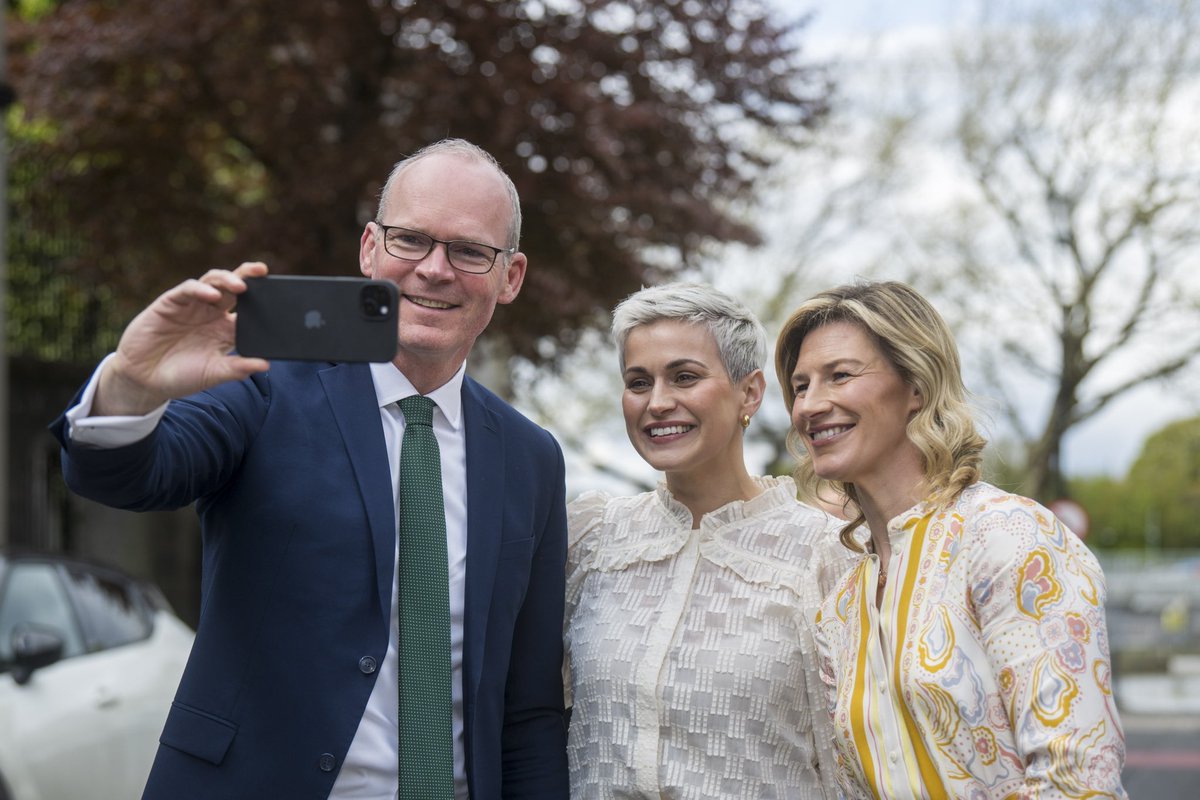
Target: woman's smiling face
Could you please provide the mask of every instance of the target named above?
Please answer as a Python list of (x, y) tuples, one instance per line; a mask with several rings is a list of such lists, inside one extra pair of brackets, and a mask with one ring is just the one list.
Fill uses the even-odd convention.
[(917, 449), (906, 434), (909, 420), (921, 407), (921, 397), (901, 376), (862, 327), (848, 322), (832, 322), (810, 332), (803, 338), (791, 379), (795, 397), (792, 409), (792, 424), (804, 443), (818, 477), (853, 484), (864, 491), (901, 480), (921, 480), (919, 466), (916, 475), (908, 475), (921, 460), (913, 457)]
[(711, 332), (703, 325), (674, 320), (663, 320), (631, 329), (625, 342), (622, 405), (628, 435), (637, 452), (653, 467), (667, 473), (686, 473), (710, 467), (724, 470), (727, 458), (741, 459), (741, 416), (758, 408), (747, 389), (752, 380), (752, 375), (735, 384), (729, 377)]

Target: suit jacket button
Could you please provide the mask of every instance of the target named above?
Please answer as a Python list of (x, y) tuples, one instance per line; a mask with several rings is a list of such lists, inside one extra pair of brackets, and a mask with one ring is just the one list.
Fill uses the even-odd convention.
[(374, 673), (377, 668), (377, 664), (376, 659), (370, 656), (364, 656), (358, 661), (358, 666), (361, 672), (368, 675)]
[(336, 759), (331, 753), (325, 753), (320, 756), (319, 761), (319, 768), (324, 772), (330, 772), (336, 767)]

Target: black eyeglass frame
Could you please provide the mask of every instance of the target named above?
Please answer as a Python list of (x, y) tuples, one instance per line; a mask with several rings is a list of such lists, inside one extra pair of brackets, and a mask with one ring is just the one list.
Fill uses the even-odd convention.
[[(435, 247), (440, 244), (444, 246), (448, 262), (455, 270), (468, 274), (480, 275), (489, 273), (493, 268), (497, 257), (501, 254), (510, 256), (516, 252), (516, 248), (499, 248), (494, 246), (468, 240), (440, 240), (422, 231), (401, 226), (385, 225), (375, 220), (376, 225), (382, 232), (382, 240), (385, 251), (394, 258), (411, 262), (418, 262), (428, 257)], [(393, 230), (400, 231), (430, 239), (430, 245), (424, 254), (417, 258), (395, 254), (388, 246), (388, 233)], [(479, 271), (464, 268), (455, 263), (450, 247), (452, 245), (467, 245), (493, 251), (493, 256), (486, 269)]]

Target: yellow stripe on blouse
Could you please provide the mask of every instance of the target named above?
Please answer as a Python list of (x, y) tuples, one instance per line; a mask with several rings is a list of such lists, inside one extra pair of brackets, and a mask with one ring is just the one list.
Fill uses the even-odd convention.
[[(867, 704), (875, 698), (866, 682), (869, 672), (868, 660), (869, 652), (867, 637), (863, 637), (863, 646), (858, 653), (858, 662), (855, 670), (854, 689), (852, 700), (851, 723), (855, 748), (860, 760), (862, 770), (868, 786), (878, 787), (877, 769), (873, 757), (875, 750), (868, 744), (874, 737), (870, 736), (867, 728), (869, 720), (878, 716), (868, 712)], [(869, 560), (865, 560), (860, 564), (858, 580), (860, 596), (866, 597), (873, 586)], [(864, 631), (872, 631), (873, 623), (872, 604), (859, 602), (860, 629)]]
[[(925, 745), (924, 739), (903, 696), (897, 695), (897, 699), (910, 748), (904, 751), (908, 776), (913, 777), (912, 759), (915, 759), (915, 770), (919, 778), (913, 789), (923, 788), (930, 800), (943, 800), (949, 797), (942, 786), (936, 766)], [(913, 529), (912, 535), (913, 539), (906, 554), (900, 556), (901, 561), (897, 563), (897, 572), (902, 568), (904, 577), (899, 589), (901, 597), (895, 605), (896, 623), (893, 629), (900, 633), (909, 629), (913, 590), (917, 583), (920, 560), (904, 556), (922, 552), (930, 519), (929, 515), (911, 520), (905, 526)], [(892, 686), (899, 687), (904, 685), (900, 671), (907, 636), (897, 636), (893, 645)]]

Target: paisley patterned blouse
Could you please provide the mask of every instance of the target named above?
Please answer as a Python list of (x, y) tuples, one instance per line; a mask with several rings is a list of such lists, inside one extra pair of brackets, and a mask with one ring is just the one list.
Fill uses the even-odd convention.
[(656, 492), (613, 498), (592, 491), (570, 504), (566, 638), (569, 660), (568, 690), (574, 696), (568, 746), (572, 798), (792, 798), (806, 800), (836, 797), (831, 732), (811, 634), (811, 620), (823, 595), (854, 561), (837, 540), (838, 521), (796, 501), (794, 484), (789, 478), (759, 478), (765, 491), (751, 500), (731, 503), (703, 516), (699, 530), (692, 530), (692, 514), (661, 485)]
[(935, 508), (923, 503), (890, 521), (891, 556), (880, 611), (875, 605), (879, 558), (865, 556), (824, 601), (816, 620), (822, 678), (829, 688), (834, 720), (839, 779), (848, 798), (961, 798), (968, 800), (1023, 798), (1126, 798), (1120, 779), (1125, 740), (1113, 698), (1104, 606), (1105, 591), (1100, 567), (1088, 549), (1044, 507), (981, 482), (968, 488), (951, 507)]

